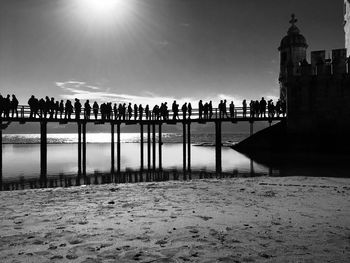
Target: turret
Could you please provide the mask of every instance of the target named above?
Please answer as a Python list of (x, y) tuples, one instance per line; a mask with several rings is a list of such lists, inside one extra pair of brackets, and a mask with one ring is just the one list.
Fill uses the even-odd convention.
[(280, 73), (279, 80), (281, 85), (280, 89), (280, 95), (281, 99), (285, 99), (286, 93), (285, 86), (284, 88), (284, 83), (289, 75), (296, 75), (300, 63), (306, 60), (306, 51), (308, 47), (306, 40), (304, 36), (300, 34), (300, 31), (296, 25), (297, 20), (294, 14), (292, 14), (292, 18), (290, 22), (291, 26), (288, 31), (286, 36), (282, 40), (279, 48), (278, 49), (280, 52)]

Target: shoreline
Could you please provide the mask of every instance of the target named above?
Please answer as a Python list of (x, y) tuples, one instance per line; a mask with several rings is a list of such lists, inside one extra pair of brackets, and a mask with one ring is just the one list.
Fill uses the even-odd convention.
[(256, 177), (250, 178), (215, 179), (127, 184), (92, 185), (67, 188), (42, 189), (6, 192), (0, 192), (1, 203), (0, 208), (1, 213), (0, 248), (3, 262), (132, 262), (258, 262), (262, 261), (283, 262), (308, 261), (323, 262), (328, 261), (345, 262), (350, 258), (350, 223), (350, 180), (341, 178), (275, 177)]

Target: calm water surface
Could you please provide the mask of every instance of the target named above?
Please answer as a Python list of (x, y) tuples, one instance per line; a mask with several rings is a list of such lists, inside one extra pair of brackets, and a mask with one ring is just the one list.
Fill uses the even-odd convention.
[[(40, 139), (39, 135), (33, 134), (28, 135), (5, 135), (3, 149), (3, 180), (18, 178), (19, 177), (30, 178), (39, 176), (40, 172)], [(77, 161), (78, 157), (77, 134), (48, 134), (48, 175), (69, 174), (76, 174), (78, 169)], [(87, 134), (87, 173), (90, 174), (97, 172), (106, 173), (110, 172), (111, 166), (111, 157), (110, 134), (104, 133), (97, 134)], [(215, 147), (209, 146), (215, 141), (213, 134), (196, 134), (192, 136), (191, 158), (192, 170), (215, 171)], [(140, 142), (139, 134), (131, 133), (123, 133), (121, 136), (121, 170), (138, 170), (140, 167)], [(174, 133), (164, 134), (163, 141), (163, 160), (162, 167), (165, 169), (182, 169), (182, 135)], [(249, 172), (252, 164), (250, 159), (228, 147), (223, 147), (222, 152), (222, 166), (223, 172), (232, 172), (235, 170), (242, 172)], [(223, 142), (235, 142), (247, 136), (242, 134), (234, 135), (223, 135)], [(267, 173), (269, 168), (253, 163), (255, 172)], [(147, 168), (147, 145), (145, 142), (144, 147), (144, 167)], [(156, 147), (158, 157), (158, 143)]]

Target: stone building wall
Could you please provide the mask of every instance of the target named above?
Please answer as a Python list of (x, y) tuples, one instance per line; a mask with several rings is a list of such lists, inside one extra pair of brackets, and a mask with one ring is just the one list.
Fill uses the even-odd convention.
[(344, 21), (345, 39), (345, 48), (347, 48), (348, 56), (350, 56), (350, 0), (344, 0)]

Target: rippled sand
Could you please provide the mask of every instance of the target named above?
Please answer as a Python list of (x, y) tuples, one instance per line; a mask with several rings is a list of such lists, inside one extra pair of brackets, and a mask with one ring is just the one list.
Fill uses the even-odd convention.
[(154, 183), (141, 183), (137, 184), (84, 186), (79, 187), (5, 192), (0, 192), (0, 250), (1, 262), (262, 262), (350, 262), (350, 179), (293, 177), (283, 178), (261, 178), (247, 178), (199, 180), (184, 182), (177, 181)]

